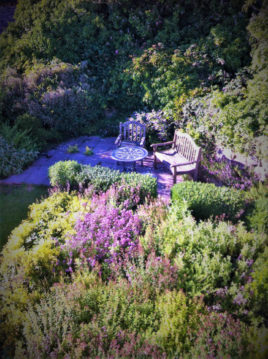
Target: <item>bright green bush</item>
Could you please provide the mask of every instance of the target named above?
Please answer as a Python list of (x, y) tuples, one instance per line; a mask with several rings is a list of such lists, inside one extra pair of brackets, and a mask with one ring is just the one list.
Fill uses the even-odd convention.
[[(257, 314), (257, 308), (261, 307), (257, 301), (252, 300), (252, 295), (250, 295), (252, 276), (255, 261), (262, 256), (267, 245), (267, 237), (264, 233), (248, 232), (243, 224), (232, 225), (227, 222), (214, 223), (210, 221), (197, 223), (189, 214), (189, 210), (185, 208), (186, 204), (181, 203), (179, 207), (173, 205), (170, 209), (167, 216), (155, 223), (153, 227), (148, 226), (145, 235), (141, 240), (146, 253), (154, 248), (160, 256), (166, 256), (178, 269), (178, 287), (183, 289), (189, 296), (204, 295), (205, 300), (216, 310), (225, 310), (236, 315), (247, 323), (257, 321), (262, 324), (265, 320), (264, 314)], [(263, 281), (261, 285), (265, 286), (265, 281)]]
[(249, 209), (246, 217), (246, 221), (250, 229), (252, 229), (259, 232), (266, 233), (268, 232), (268, 191), (266, 185), (259, 183), (258, 186), (252, 187), (248, 195), (248, 196), (251, 201), (251, 205)]
[(151, 332), (152, 338), (169, 356), (178, 356), (188, 351), (189, 347), (191, 347), (191, 339), (188, 332), (194, 333), (197, 329), (199, 325), (199, 315), (205, 310), (201, 301), (188, 301), (186, 295), (181, 291), (168, 291), (157, 298), (155, 311), (159, 313), (159, 327), (155, 334)]
[(243, 192), (226, 187), (217, 187), (213, 184), (188, 181), (176, 184), (172, 187), (171, 194), (173, 203), (185, 201), (187, 202), (189, 208), (196, 219), (207, 219), (210, 217), (223, 216), (232, 220), (235, 221), (240, 217), (241, 211), (245, 209), (245, 200)]
[(247, 295), (251, 304), (253, 308), (252, 318), (256, 318), (261, 316), (267, 319), (267, 314), (265, 308), (267, 308), (268, 302), (268, 265), (267, 267), (268, 259), (268, 248), (266, 247), (264, 251), (258, 258), (254, 264), (252, 268), (253, 272), (252, 273), (252, 282), (249, 282), (246, 286)]
[(72, 188), (76, 183), (77, 185), (76, 178), (77, 174), (81, 172), (82, 166), (75, 161), (59, 161), (49, 168), (49, 172), (50, 182), (52, 186), (56, 186), (60, 188), (67, 188), (67, 186), (71, 186)]

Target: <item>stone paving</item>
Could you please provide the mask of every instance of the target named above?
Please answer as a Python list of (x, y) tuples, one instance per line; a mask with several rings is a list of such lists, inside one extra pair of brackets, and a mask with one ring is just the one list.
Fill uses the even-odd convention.
[[(97, 136), (90, 136), (92, 137), (83, 136), (63, 143), (43, 154), (30, 166), (22, 173), (17, 175), (13, 175), (5, 179), (0, 180), (0, 184), (20, 184), (24, 183), (32, 185), (49, 185), (48, 168), (55, 163), (59, 161), (74, 160), (82, 164), (88, 164), (92, 166), (99, 165), (113, 169), (117, 169), (123, 171), (123, 165), (117, 165), (116, 161), (111, 158), (111, 153), (115, 148), (115, 137), (102, 138)], [(157, 178), (159, 196), (169, 199), (170, 195), (170, 189), (173, 185), (171, 173), (168, 168), (160, 164), (156, 170), (153, 167), (153, 158), (152, 153), (149, 153), (148, 157), (144, 159), (142, 167), (140, 161), (136, 163), (136, 172), (144, 174), (149, 174)], [(67, 152), (68, 146), (77, 145), (79, 152), (71, 154)], [(89, 156), (84, 154), (86, 146), (90, 147), (93, 151), (93, 155)], [(126, 170), (132, 170), (132, 164), (126, 165)], [(177, 178), (180, 182), (180, 177)]]

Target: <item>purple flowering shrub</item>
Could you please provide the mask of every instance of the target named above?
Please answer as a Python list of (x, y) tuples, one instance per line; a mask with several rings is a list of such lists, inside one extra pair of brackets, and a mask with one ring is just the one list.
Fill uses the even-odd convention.
[(224, 157), (220, 158), (216, 157), (216, 153), (203, 155), (201, 170), (201, 176), (204, 181), (210, 182), (243, 190), (248, 190), (259, 181), (259, 177), (249, 168), (243, 168), (237, 164), (233, 163)]
[(93, 197), (95, 201), (99, 200), (103, 202), (118, 208), (123, 209), (121, 208), (128, 209), (136, 209), (141, 202), (141, 188), (139, 185), (135, 187), (128, 184), (124, 182), (112, 185), (106, 192), (102, 192), (98, 197), (96, 194), (94, 186), (89, 187), (84, 191), (83, 196), (86, 197), (91, 198)]
[[(99, 262), (102, 266), (102, 270), (107, 271), (112, 263), (120, 264), (127, 256), (133, 257), (137, 255), (138, 245), (138, 241), (137, 237), (140, 233), (141, 224), (138, 215), (123, 206), (119, 208), (106, 201), (111, 199), (111, 192), (115, 191), (112, 189), (108, 194), (94, 195), (88, 204), (87, 212), (83, 217), (78, 219), (75, 225), (76, 234), (72, 236), (66, 237), (66, 242), (60, 247), (66, 254), (68, 259), (66, 262), (67, 267), (66, 271), (72, 272), (76, 266), (87, 265), (92, 268)], [(129, 201), (126, 199), (125, 204), (129, 206)]]
[(171, 290), (177, 288), (178, 278), (178, 269), (176, 265), (171, 263), (171, 262), (168, 258), (164, 258), (161, 256), (157, 256), (153, 250), (147, 257), (144, 253), (141, 247), (139, 251), (139, 256), (134, 263), (130, 261), (126, 261), (124, 267), (124, 273), (128, 281), (133, 289), (138, 292), (145, 291), (150, 294), (150, 297), (155, 298), (157, 294), (162, 293), (164, 290), (169, 289)]
[(248, 344), (245, 341), (245, 335), (244, 333), (246, 328), (244, 324), (227, 313), (218, 313), (212, 312), (208, 314), (200, 316), (200, 327), (195, 340), (188, 355), (184, 358), (192, 358), (209, 359), (224, 358), (237, 359), (246, 357), (250, 348)]
[[(85, 357), (92, 358), (109, 358), (113, 359), (120, 358), (142, 358), (163, 359), (167, 358), (166, 353), (164, 353), (158, 345), (152, 344), (148, 341), (141, 338), (139, 334), (130, 333), (126, 330), (120, 330), (111, 341), (107, 334), (106, 328), (104, 327), (97, 332), (93, 330), (89, 330), (85, 327), (79, 337), (70, 334), (68, 340), (67, 348), (73, 356), (75, 358)], [(52, 353), (56, 355), (62, 352), (60, 348)]]

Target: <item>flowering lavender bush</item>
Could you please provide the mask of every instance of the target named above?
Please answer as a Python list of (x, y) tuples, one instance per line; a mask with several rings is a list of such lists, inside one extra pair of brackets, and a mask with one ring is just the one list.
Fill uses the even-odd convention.
[(248, 190), (259, 181), (259, 177), (255, 174), (253, 170), (249, 168), (243, 168), (238, 165), (233, 163), (224, 157), (218, 158), (215, 153), (210, 153), (203, 156), (201, 169), (201, 173), (202, 179), (208, 182), (213, 182), (218, 184), (243, 190)]
[(140, 232), (140, 221), (137, 215), (133, 214), (133, 212), (124, 208), (120, 209), (106, 203), (106, 196), (101, 195), (99, 196), (95, 195), (92, 198), (86, 214), (76, 222), (75, 228), (76, 234), (69, 238), (67, 237), (65, 244), (61, 246), (62, 250), (66, 251), (68, 256), (67, 265), (67, 271), (72, 272), (76, 265), (89, 265), (89, 268), (93, 268), (99, 262), (102, 266), (102, 270), (106, 276), (112, 262), (119, 264), (127, 257), (134, 257), (137, 255), (138, 243), (137, 237)]

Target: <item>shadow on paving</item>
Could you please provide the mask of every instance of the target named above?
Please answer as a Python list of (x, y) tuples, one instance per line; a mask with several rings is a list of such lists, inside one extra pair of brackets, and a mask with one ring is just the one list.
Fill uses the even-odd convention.
[[(111, 154), (115, 147), (114, 143), (116, 139), (113, 137), (103, 138), (96, 136), (87, 137), (86, 135), (78, 138), (67, 141), (39, 156), (37, 160), (22, 173), (17, 175), (13, 175), (0, 181), (0, 183), (7, 184), (21, 184), (23, 183), (33, 185), (49, 185), (48, 171), (49, 167), (59, 161), (74, 160), (82, 164), (86, 164), (92, 166), (99, 165), (123, 171), (124, 167), (121, 165), (117, 165), (116, 161), (111, 158)], [(136, 167), (136, 172), (143, 174), (148, 174), (157, 178), (159, 196), (169, 199), (170, 197), (170, 189), (173, 185), (172, 176), (168, 168), (163, 165), (159, 164), (156, 170), (153, 167), (153, 157), (152, 153), (149, 153), (148, 157), (144, 159), (142, 167), (140, 161), (137, 162)], [(69, 146), (73, 146), (77, 145), (79, 152), (75, 153), (68, 153), (67, 150)], [(93, 150), (93, 155), (89, 156), (84, 154), (87, 145), (89, 147)], [(126, 170), (132, 170), (133, 166), (130, 164), (126, 166)]]

